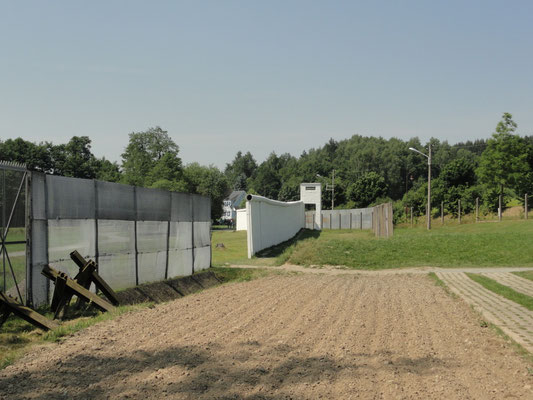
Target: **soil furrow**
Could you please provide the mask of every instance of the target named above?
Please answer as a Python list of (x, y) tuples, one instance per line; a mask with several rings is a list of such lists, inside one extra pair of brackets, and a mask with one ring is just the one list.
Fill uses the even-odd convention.
[[(378, 275), (307, 274), (270, 277), (242, 283), (225, 285), (98, 324), (67, 338), (60, 343), (34, 350), (22, 359), (0, 372), (0, 399), (98, 399), (102, 398), (185, 399), (308, 399), (312, 398), (363, 399), (475, 399), (532, 398), (533, 377), (527, 372), (530, 365), (489, 329), (480, 326), (477, 317), (466, 304), (450, 297), (423, 275)], [(479, 290), (474, 286), (458, 282), (455, 291)], [(450, 276), (447, 280), (452, 288), (457, 277)], [(492, 297), (480, 293), (486, 303)]]

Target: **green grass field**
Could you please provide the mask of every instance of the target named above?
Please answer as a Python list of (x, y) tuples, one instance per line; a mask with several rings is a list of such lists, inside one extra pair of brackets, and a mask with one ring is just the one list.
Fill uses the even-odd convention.
[(285, 262), (301, 265), (341, 265), (357, 269), (375, 270), (379, 269), (429, 266), (436, 267), (460, 267), (533, 266), (533, 220), (509, 221), (458, 225), (452, 226), (436, 226), (429, 232), (423, 227), (403, 227), (395, 229), (394, 236), (389, 239), (376, 239), (370, 231), (346, 230), (325, 230), (309, 238), (309, 233), (302, 235), (302, 239), (286, 247), (272, 259), (258, 257), (251, 260), (246, 259), (246, 232), (213, 232), (213, 244), (224, 243), (226, 248), (221, 250), (213, 247), (213, 265), (236, 264), (275, 265)]

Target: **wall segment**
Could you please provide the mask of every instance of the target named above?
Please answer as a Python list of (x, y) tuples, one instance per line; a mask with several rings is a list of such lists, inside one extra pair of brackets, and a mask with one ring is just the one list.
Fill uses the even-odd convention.
[(246, 210), (248, 222), (247, 225), (248, 259), (261, 250), (273, 246), (289, 239), (296, 235), (299, 230), (305, 227), (304, 203), (302, 201), (288, 202), (275, 201), (261, 196), (251, 195), (247, 195)]

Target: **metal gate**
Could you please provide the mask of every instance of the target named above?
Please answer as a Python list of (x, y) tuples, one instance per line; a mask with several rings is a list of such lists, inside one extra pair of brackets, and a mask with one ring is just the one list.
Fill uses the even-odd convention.
[(21, 302), (25, 304), (26, 268), (27, 218), (26, 201), (28, 189), (27, 172), (25, 165), (12, 162), (0, 161), (0, 291), (19, 298)]

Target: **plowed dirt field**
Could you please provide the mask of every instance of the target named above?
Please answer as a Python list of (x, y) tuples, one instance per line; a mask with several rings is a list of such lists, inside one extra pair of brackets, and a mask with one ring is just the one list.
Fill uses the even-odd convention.
[(529, 365), (489, 328), (482, 327), (476, 315), (462, 300), (451, 298), (424, 275), (335, 275), (304, 274), (272, 276), (249, 282), (225, 285), (96, 325), (68, 338), (61, 343), (37, 349), (15, 364), (0, 371), (0, 399), (73, 399), (108, 398), (117, 399), (285, 399), (488, 399), (533, 398), (533, 377), (528, 370)]

